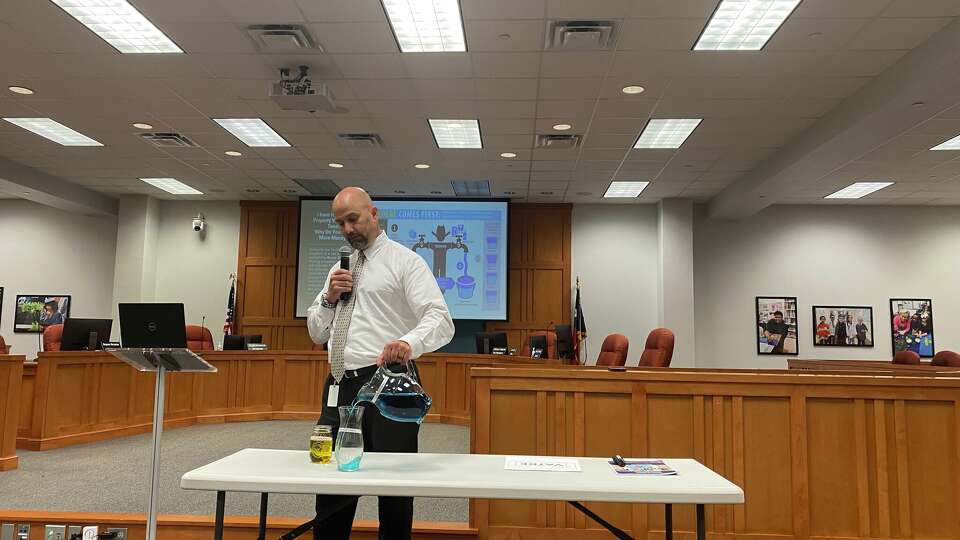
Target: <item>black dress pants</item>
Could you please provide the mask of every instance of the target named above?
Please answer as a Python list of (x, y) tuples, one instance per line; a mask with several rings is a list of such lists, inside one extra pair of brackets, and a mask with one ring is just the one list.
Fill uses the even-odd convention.
[[(383, 417), (375, 405), (364, 401), (362, 427), (365, 452), (384, 452), (417, 453), (419, 424), (396, 422)], [(317, 521), (313, 531), (314, 540), (348, 540), (352, 527), (359, 497), (336, 495), (317, 495), (316, 500)], [(378, 497), (379, 540), (410, 540), (413, 518), (413, 497)], [(373, 376), (375, 369), (354, 378), (345, 377), (341, 380), (338, 398), (338, 406), (351, 404), (360, 390)], [(329, 389), (334, 380), (330, 375), (324, 386), (322, 414), (318, 423), (332, 426), (335, 443), (339, 428), (340, 420), (338, 408), (326, 406)], [(401, 364), (390, 365), (391, 370), (398, 372), (406, 370)]]

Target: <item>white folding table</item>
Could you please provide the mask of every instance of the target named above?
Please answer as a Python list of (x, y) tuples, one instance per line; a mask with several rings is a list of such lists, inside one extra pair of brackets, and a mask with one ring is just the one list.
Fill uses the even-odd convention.
[(665, 504), (666, 536), (672, 538), (672, 504), (696, 504), (698, 540), (705, 540), (704, 504), (742, 504), (745, 496), (739, 487), (693, 459), (664, 459), (665, 463), (677, 471), (678, 475), (657, 477), (617, 474), (604, 458), (578, 458), (581, 472), (558, 472), (505, 470), (505, 455), (365, 453), (359, 470), (354, 472), (338, 472), (335, 466), (312, 464), (307, 451), (245, 449), (186, 473), (181, 479), (182, 489), (217, 491), (215, 540), (222, 540), (225, 497), (227, 491), (261, 493), (260, 540), (265, 536), (267, 493), (433, 497), (567, 501), (622, 539), (632, 538), (582, 505), (580, 501)]

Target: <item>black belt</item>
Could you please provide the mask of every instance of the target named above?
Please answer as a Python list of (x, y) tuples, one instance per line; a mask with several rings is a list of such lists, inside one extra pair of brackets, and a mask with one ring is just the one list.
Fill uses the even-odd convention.
[(352, 370), (345, 370), (343, 378), (354, 378), (367, 375), (373, 373), (378, 369), (378, 365), (374, 365)]

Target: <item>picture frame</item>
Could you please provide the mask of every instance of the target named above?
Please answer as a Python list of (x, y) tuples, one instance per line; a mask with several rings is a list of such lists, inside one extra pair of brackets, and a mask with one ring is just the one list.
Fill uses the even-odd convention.
[[(874, 347), (876, 339), (872, 306), (823, 306), (812, 306), (812, 333), (813, 345), (819, 347), (845, 347), (868, 348)], [(841, 322), (846, 326), (841, 330), (839, 326)], [(853, 323), (851, 328), (850, 319)]]
[(893, 355), (902, 350), (910, 350), (917, 353), (923, 358), (932, 358), (936, 351), (935, 347), (934, 316), (931, 298), (891, 298), (889, 303), (890, 307), (890, 316), (891, 346)]
[(789, 296), (756, 296), (755, 301), (755, 321), (757, 334), (755, 338), (758, 355), (795, 356), (799, 354), (798, 324), (798, 304), (797, 297)]
[(43, 294), (24, 294), (16, 296), (13, 331), (17, 333), (41, 333), (45, 327), (55, 324), (60, 324), (68, 318), (72, 303), (71, 295)]

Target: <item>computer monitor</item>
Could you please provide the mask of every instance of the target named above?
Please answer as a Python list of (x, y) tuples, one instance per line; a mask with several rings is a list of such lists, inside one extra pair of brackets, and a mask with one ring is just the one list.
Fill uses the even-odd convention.
[(112, 325), (112, 319), (98, 319), (68, 318), (64, 322), (61, 344), (61, 351), (101, 350), (103, 341), (110, 341)]
[(557, 357), (560, 359), (571, 359), (573, 355), (573, 342), (572, 325), (555, 325), (554, 329), (557, 337), (556, 347)]
[(546, 358), (548, 354), (548, 348), (547, 337), (544, 335), (532, 335), (528, 337), (530, 346), (531, 356), (535, 358)]
[(122, 343), (125, 348), (186, 348), (187, 344), (184, 311), (183, 303), (119, 303), (119, 314)]
[(485, 332), (476, 334), (476, 349), (478, 354), (491, 354), (494, 348), (498, 348), (506, 350), (508, 346), (507, 335), (505, 332)]
[(223, 350), (246, 350), (249, 343), (262, 343), (262, 335), (224, 335)]

